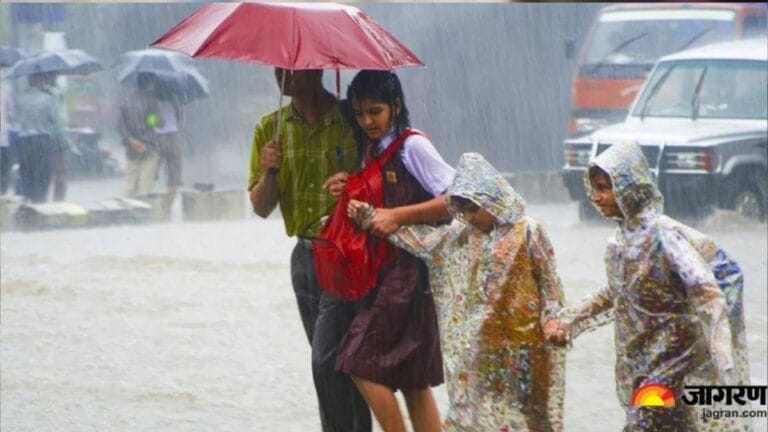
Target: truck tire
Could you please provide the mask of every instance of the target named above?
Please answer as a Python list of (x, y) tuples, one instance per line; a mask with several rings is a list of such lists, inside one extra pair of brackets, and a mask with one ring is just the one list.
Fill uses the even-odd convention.
[(766, 215), (766, 193), (764, 189), (760, 187), (765, 181), (765, 170), (741, 170), (740, 172), (732, 174), (728, 180), (724, 198), (724, 203), (726, 208), (732, 209), (741, 215), (748, 218), (760, 220), (764, 219)]
[(733, 199), (734, 210), (739, 214), (745, 217), (753, 219), (762, 220), (765, 218), (766, 212), (764, 199), (758, 188), (751, 185), (747, 185), (737, 192), (736, 196)]

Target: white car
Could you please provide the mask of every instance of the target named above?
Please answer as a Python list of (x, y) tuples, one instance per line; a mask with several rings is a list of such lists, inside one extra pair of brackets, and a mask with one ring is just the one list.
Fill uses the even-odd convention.
[(582, 217), (589, 214), (583, 183), (583, 173), (589, 161), (612, 144), (629, 141), (640, 144), (665, 198), (665, 207), (669, 213), (700, 215), (715, 207), (734, 209), (747, 216), (765, 218), (768, 199), (768, 39), (760, 38), (740, 41), (720, 43), (683, 51), (663, 57), (658, 61), (635, 100), (625, 121), (596, 131), (588, 136), (565, 140), (564, 181), (572, 198), (581, 200)]

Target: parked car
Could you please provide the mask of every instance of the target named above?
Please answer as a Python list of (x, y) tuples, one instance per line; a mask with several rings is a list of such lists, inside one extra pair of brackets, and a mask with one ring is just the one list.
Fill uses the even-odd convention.
[(571, 197), (580, 200), (581, 216), (587, 218), (591, 208), (584, 195), (583, 173), (590, 160), (613, 144), (632, 140), (640, 145), (665, 197), (665, 208), (672, 214), (702, 215), (714, 207), (733, 209), (746, 216), (765, 218), (768, 199), (767, 153), (768, 149), (768, 38), (755, 39), (714, 44), (684, 51), (663, 57), (658, 61), (632, 105), (624, 122), (600, 129), (590, 135), (565, 140), (564, 181)]
[(571, 97), (571, 115), (569, 131), (571, 137), (587, 134), (605, 126), (623, 121), (631, 105), (649, 72), (660, 57), (685, 49), (721, 42), (759, 37), (765, 37), (768, 32), (768, 7), (763, 3), (628, 3), (606, 6), (597, 14), (581, 49), (572, 82)]

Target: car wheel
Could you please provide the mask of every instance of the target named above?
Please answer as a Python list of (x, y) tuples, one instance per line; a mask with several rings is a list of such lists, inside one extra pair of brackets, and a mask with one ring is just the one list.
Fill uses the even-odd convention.
[(734, 210), (739, 214), (746, 217), (756, 219), (762, 219), (765, 214), (765, 205), (758, 191), (752, 188), (740, 190), (734, 198)]

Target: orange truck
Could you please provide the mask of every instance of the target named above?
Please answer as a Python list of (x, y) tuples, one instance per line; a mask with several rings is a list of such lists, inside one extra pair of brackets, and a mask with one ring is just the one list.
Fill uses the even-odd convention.
[(571, 88), (571, 111), (569, 133), (571, 137), (582, 136), (610, 124), (621, 122), (627, 117), (628, 109), (656, 60), (665, 55), (693, 47), (723, 41), (756, 37), (766, 37), (768, 22), (768, 8), (765, 3), (629, 3), (606, 6), (598, 13), (581, 49)]

